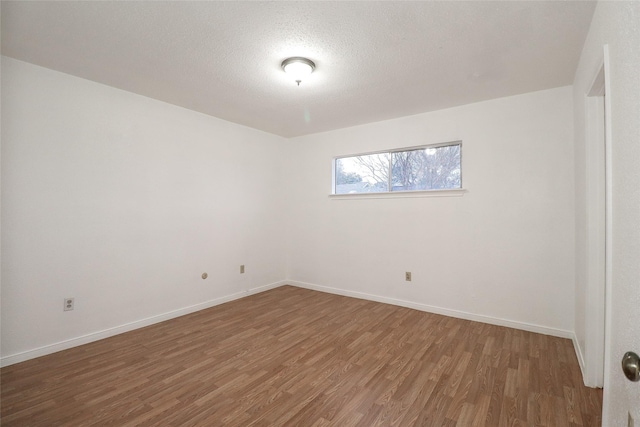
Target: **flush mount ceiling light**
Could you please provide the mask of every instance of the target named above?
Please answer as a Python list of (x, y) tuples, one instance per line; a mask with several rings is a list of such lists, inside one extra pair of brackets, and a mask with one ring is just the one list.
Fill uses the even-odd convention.
[(300, 57), (291, 57), (283, 61), (281, 65), (284, 72), (291, 76), (296, 82), (299, 86), (303, 78), (304, 78), (311, 74), (315, 68), (315, 64), (310, 60), (306, 58)]

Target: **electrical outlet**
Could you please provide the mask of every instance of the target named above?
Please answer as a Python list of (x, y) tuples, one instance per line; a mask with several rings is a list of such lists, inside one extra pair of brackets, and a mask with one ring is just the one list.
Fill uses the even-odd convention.
[(244, 274), (245, 272), (245, 267), (244, 265), (240, 265), (240, 274)]
[(74, 298), (66, 298), (64, 299), (64, 303), (63, 310), (65, 311), (69, 311), (74, 310)]
[(411, 281), (412, 279), (412, 273), (410, 272), (405, 272), (405, 280), (407, 281)]

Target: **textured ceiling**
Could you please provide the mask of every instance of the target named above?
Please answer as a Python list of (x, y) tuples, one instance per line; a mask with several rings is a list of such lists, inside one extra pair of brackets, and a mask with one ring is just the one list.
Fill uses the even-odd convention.
[[(571, 84), (596, 3), (583, 1), (429, 2), (1, 2), (2, 54), (287, 137), (319, 132), (496, 98)], [(291, 56), (305, 56), (316, 62), (316, 71), (298, 87), (280, 69), (281, 60)]]

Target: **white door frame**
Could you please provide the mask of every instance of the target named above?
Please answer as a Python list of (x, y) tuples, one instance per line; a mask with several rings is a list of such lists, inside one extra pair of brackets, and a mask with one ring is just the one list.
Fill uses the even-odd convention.
[(586, 192), (587, 214), (586, 218), (587, 228), (587, 280), (586, 287), (584, 377), (585, 385), (592, 387), (603, 387), (605, 362), (609, 356), (605, 342), (608, 334), (606, 330), (608, 310), (604, 307), (610, 302), (612, 253), (612, 190), (611, 145), (611, 121), (609, 69), (609, 58), (608, 45), (603, 47), (603, 57), (585, 99), (586, 115), (586, 169), (587, 173)]

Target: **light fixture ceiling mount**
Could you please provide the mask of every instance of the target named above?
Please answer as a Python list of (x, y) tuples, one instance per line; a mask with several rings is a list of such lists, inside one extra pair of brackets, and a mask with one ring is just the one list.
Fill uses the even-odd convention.
[(301, 57), (293, 57), (285, 59), (282, 63), (281, 66), (285, 73), (291, 76), (296, 82), (299, 86), (303, 78), (308, 76), (314, 71), (315, 67), (315, 63), (307, 58)]

